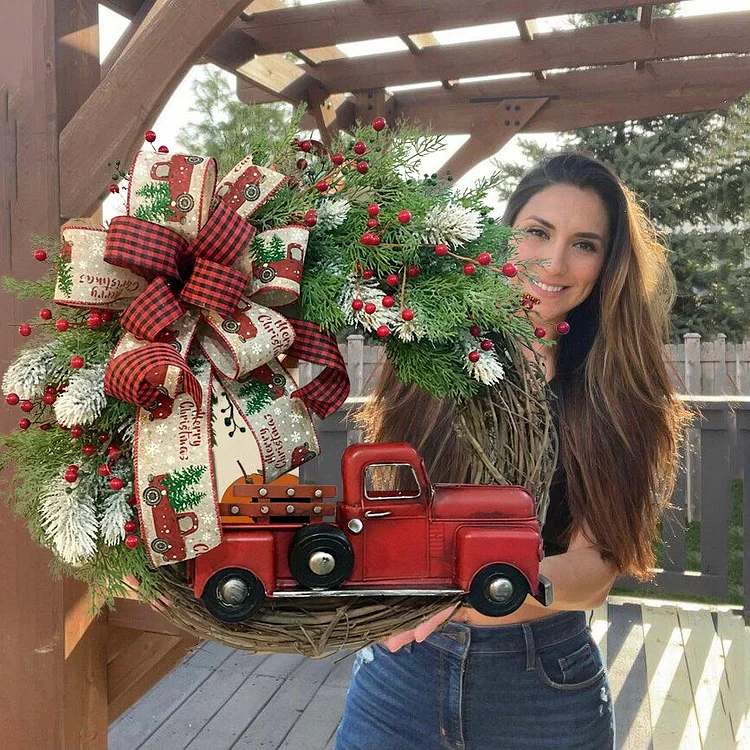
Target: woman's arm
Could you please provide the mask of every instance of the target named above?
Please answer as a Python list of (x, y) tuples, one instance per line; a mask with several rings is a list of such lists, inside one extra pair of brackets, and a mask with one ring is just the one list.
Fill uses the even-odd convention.
[[(567, 552), (543, 559), (538, 570), (553, 582), (553, 604), (545, 609), (553, 610), (589, 610), (597, 607), (604, 603), (618, 574), (615, 565), (603, 559), (600, 554), (586, 538), (582, 532), (578, 531), (572, 536)], [(540, 603), (528, 596), (526, 602), (542, 608)]]

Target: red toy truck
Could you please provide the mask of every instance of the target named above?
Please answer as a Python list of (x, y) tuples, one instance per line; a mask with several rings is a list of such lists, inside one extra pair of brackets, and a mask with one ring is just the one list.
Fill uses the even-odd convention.
[(194, 512), (177, 513), (173, 508), (169, 500), (168, 490), (163, 481), (167, 474), (161, 474), (156, 476), (148, 475), (149, 486), (143, 491), (143, 498), (145, 503), (151, 510), (155, 529), (158, 536), (151, 541), (151, 548), (154, 553), (164, 555), (165, 561), (176, 562), (184, 560), (186, 556), (184, 537), (196, 531), (198, 527), (198, 519)]
[(522, 487), (477, 485), (431, 485), (421, 458), (409, 443), (357, 444), (347, 447), (342, 458), (343, 498), (340, 503), (324, 502), (337, 494), (334, 486), (234, 485), (232, 502), (220, 504), (224, 537), (221, 545), (187, 562), (190, 585), (213, 615), (223, 622), (240, 622), (252, 616), (268, 597), (294, 597), (392, 594), (396, 591), (416, 595), (468, 594), (468, 602), (482, 614), (500, 617), (514, 612), (530, 593), (547, 607), (552, 601), (552, 585), (538, 570), (543, 551), (533, 497)]

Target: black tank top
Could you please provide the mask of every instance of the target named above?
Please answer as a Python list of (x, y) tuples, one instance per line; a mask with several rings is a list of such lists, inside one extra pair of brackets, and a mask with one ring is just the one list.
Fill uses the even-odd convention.
[[(543, 547), (545, 556), (551, 556), (563, 553), (567, 551), (568, 542), (565, 538), (566, 531), (571, 519), (567, 495), (566, 475), (562, 463), (562, 451), (559, 447), (558, 454), (558, 459), (551, 483), (549, 503), (545, 521), (542, 530)], [(552, 410), (553, 424), (560, 440), (559, 415), (557, 405), (557, 399), (559, 395), (559, 381), (554, 377), (549, 384), (553, 394), (550, 404)]]

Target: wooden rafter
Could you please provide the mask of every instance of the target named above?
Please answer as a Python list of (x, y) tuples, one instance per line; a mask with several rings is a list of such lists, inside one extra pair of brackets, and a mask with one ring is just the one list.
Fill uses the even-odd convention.
[(425, 33), (467, 26), (518, 20), (518, 18), (532, 18), (599, 11), (653, 4), (663, 4), (663, 0), (652, 3), (635, 0), (487, 0), (467, 0), (463, 3), (450, 0), (380, 0), (376, 3), (364, 3), (359, 0), (340, 0), (339, 2), (307, 5), (254, 14), (248, 21), (239, 23), (251, 38), (259, 54), (279, 53), (290, 49), (290, 39), (300, 48), (311, 48), (385, 37)]
[(490, 111), (483, 111), (471, 124), (470, 137), (449, 159), (440, 172), (450, 171), (454, 179), (459, 179), (473, 167), (498, 152), (511, 138), (522, 130), (528, 122), (547, 102), (546, 97), (537, 99), (507, 100), (496, 106)]
[[(637, 20), (641, 27), (645, 29), (649, 29), (652, 21), (652, 13), (653, 9), (652, 6), (640, 6), (637, 11)], [(636, 70), (642, 70), (645, 65), (645, 60), (635, 60), (635, 66)]]
[(63, 217), (87, 215), (108, 181), (109, 170), (107, 163), (131, 154), (140, 142), (144, 125), (154, 117), (191, 66), (247, 4), (247, 0), (185, 0), (179, 3), (157, 0), (136, 34), (113, 65), (109, 73), (63, 130), (60, 138), (61, 208)]
[[(526, 42), (533, 42), (536, 31), (536, 23), (534, 19), (529, 20), (519, 20), (516, 22), (520, 38)], [(544, 80), (545, 74), (543, 70), (539, 69), (534, 71), (534, 76), (539, 80)]]
[(521, 39), (503, 39), (425, 48), (419, 56), (406, 52), (396, 52), (377, 56), (375, 60), (368, 57), (323, 62), (315, 68), (315, 76), (332, 92), (351, 91), (357, 89), (414, 84), (428, 81), (540, 70), (554, 68), (570, 68), (666, 58), (750, 52), (750, 12), (744, 11), (713, 17), (655, 19), (648, 30), (636, 22), (603, 25), (546, 35), (542, 44), (526, 42)]

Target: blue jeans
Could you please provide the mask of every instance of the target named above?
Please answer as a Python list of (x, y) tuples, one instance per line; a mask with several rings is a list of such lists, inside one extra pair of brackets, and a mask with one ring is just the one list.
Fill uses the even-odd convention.
[(421, 644), (412, 643), (393, 654), (380, 644), (360, 650), (356, 657), (342, 721), (338, 729), (336, 750), (554, 750), (611, 750), (614, 746), (614, 717), (606, 671), (583, 612), (562, 612), (540, 620), (498, 627), (476, 627), (450, 621)]

